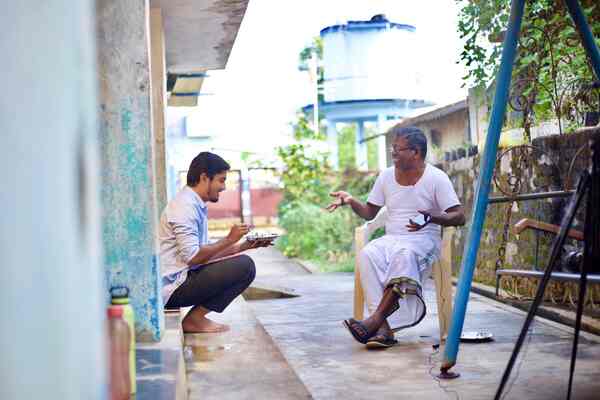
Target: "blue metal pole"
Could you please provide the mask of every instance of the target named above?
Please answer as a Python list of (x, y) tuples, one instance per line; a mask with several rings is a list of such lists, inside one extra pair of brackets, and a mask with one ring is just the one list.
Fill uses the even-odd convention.
[(484, 151), (480, 164), (480, 176), (477, 186), (474, 208), (468, 236), (463, 255), (461, 270), (457, 288), (449, 334), (446, 343), (441, 371), (446, 371), (455, 364), (469, 295), (486, 211), (500, 135), (507, 104), (514, 60), (515, 58), (523, 13), (525, 0), (513, 0), (511, 4), (510, 18), (507, 32), (504, 40), (500, 67), (496, 80), (496, 91), (486, 139)]
[(569, 12), (574, 22), (579, 33), (584, 47), (592, 63), (592, 66), (596, 76), (596, 79), (600, 80), (600, 52), (592, 34), (591, 30), (578, 0), (565, 0)]

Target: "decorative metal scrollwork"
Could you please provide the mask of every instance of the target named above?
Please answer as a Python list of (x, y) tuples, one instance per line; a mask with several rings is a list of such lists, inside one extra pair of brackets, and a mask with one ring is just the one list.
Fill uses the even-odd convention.
[[(583, 126), (588, 112), (600, 112), (600, 82), (591, 82), (585, 79), (578, 73), (582, 66), (576, 64), (579, 56), (578, 52), (581, 47), (577, 37), (560, 35), (562, 27), (537, 19), (528, 23), (522, 27), (524, 31), (519, 40), (519, 46), (521, 66), (515, 73), (510, 93), (509, 102), (511, 109), (519, 113), (526, 143), (531, 143), (531, 127), (543, 120), (547, 120), (549, 115), (536, 115), (535, 105), (539, 103), (541, 97), (549, 98), (550, 107), (558, 125), (559, 134), (563, 134), (565, 129), (564, 123), (569, 122), (577, 126)], [(571, 52), (558, 51), (560, 45), (576, 49)], [(543, 75), (548, 78), (542, 80)]]

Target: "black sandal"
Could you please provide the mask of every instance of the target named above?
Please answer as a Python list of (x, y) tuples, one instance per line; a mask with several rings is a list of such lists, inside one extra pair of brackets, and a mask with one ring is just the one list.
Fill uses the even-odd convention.
[(351, 319), (343, 320), (344, 324), (349, 331), (351, 333), (355, 340), (362, 344), (366, 344), (369, 339), (376, 333), (374, 332), (369, 332), (366, 326), (360, 321), (350, 318)]
[(393, 338), (395, 337), (382, 334), (377, 334), (369, 339), (366, 343), (366, 347), (369, 349), (375, 349), (388, 348), (393, 346), (399, 342)]

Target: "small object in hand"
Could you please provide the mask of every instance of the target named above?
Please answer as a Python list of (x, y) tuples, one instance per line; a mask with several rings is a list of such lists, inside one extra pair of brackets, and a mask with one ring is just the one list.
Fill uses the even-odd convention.
[(427, 217), (423, 214), (418, 214), (410, 219), (410, 222), (421, 227), (425, 225), (429, 220), (430, 217), (428, 215)]

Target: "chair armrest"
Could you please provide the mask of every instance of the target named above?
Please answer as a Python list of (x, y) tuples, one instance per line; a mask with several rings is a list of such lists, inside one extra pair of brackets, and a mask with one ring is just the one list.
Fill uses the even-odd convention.
[[(536, 220), (527, 218), (524, 218), (516, 223), (513, 228), (514, 234), (519, 234), (523, 231), (527, 229), (534, 229), (534, 230), (558, 234), (560, 227), (557, 225), (551, 224)], [(571, 238), (582, 241), (584, 240), (583, 232), (576, 230), (570, 229), (567, 235)]]
[(363, 226), (365, 230), (365, 234), (367, 235), (367, 240), (370, 235), (374, 233), (378, 229), (384, 227), (388, 216), (387, 209), (386, 207), (382, 207), (377, 214), (372, 220), (366, 222)]

